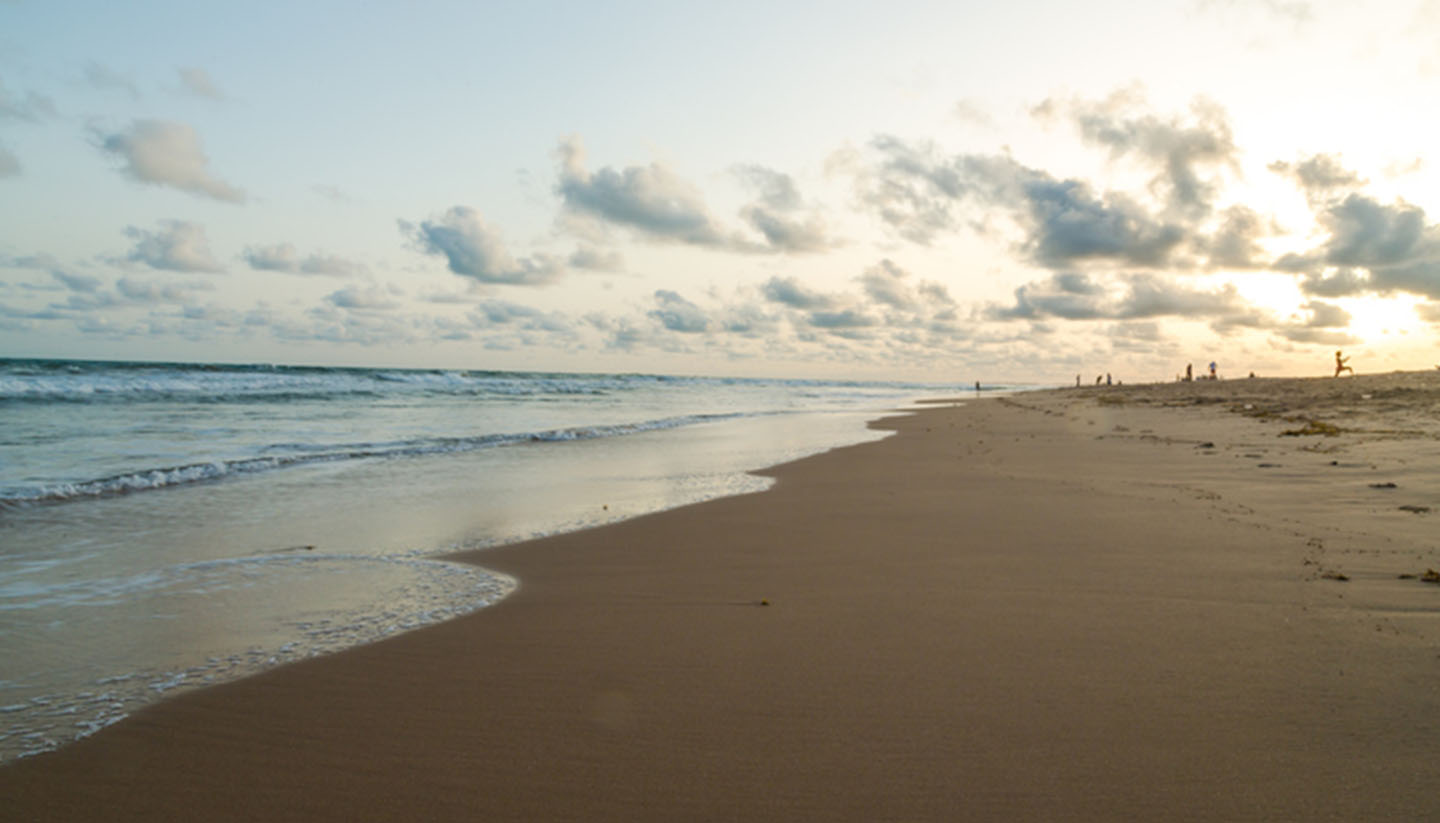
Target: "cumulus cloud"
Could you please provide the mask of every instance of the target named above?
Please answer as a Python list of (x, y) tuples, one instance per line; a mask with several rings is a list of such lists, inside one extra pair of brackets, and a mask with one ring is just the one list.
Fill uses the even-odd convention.
[(467, 316), (474, 327), (482, 329), (501, 327), (518, 327), (524, 330), (568, 334), (573, 333), (572, 323), (562, 314), (557, 312), (548, 312), (508, 301), (494, 300), (486, 300), (477, 305), (476, 310)]
[(225, 96), (215, 84), (207, 72), (203, 69), (195, 67), (182, 67), (177, 70), (182, 89), (191, 94), (217, 101), (225, 100)]
[(710, 215), (698, 190), (666, 168), (656, 163), (617, 170), (608, 167), (592, 172), (586, 168), (585, 149), (577, 136), (561, 141), (558, 151), (560, 167), (556, 191), (567, 211), (631, 229), (650, 238), (703, 246), (725, 246), (729, 240)]
[(198, 224), (176, 220), (164, 220), (155, 231), (148, 231), (131, 226), (123, 232), (134, 241), (135, 245), (125, 257), (125, 261), (142, 263), (156, 269), (184, 272), (220, 272), (224, 269), (214, 258), (209, 249), (204, 227)]
[(1008, 156), (961, 155), (946, 159), (926, 144), (912, 145), (893, 137), (879, 137), (871, 145), (881, 158), (875, 170), (862, 181), (861, 199), (904, 237), (925, 244), (941, 231), (955, 227), (959, 205), (966, 202), (1003, 209), (1025, 234), (1019, 251), (1046, 268), (1066, 269), (1087, 261), (1150, 266), (1166, 264), (1192, 234), (1185, 226), (1150, 213), (1143, 205), (1119, 192), (1096, 193), (1085, 181), (1056, 178), (1044, 171), (1024, 166)]
[(85, 82), (96, 90), (105, 91), (116, 91), (124, 93), (133, 99), (138, 99), (141, 95), (139, 88), (131, 77), (107, 67), (94, 61), (89, 61), (83, 71)]
[(1213, 174), (1219, 170), (1238, 168), (1239, 154), (1225, 110), (1210, 101), (1196, 99), (1186, 115), (1160, 116), (1149, 112), (1138, 88), (1119, 91), (1102, 100), (1045, 101), (1035, 111), (1043, 116), (1063, 111), (1074, 123), (1085, 141), (1107, 148), (1113, 158), (1133, 158), (1155, 173), (1150, 182), (1151, 189), (1176, 214), (1202, 216), (1209, 213), (1218, 188)]
[(1337, 192), (1354, 189), (1364, 185), (1367, 181), (1356, 173), (1344, 167), (1337, 156), (1321, 153), (1292, 162), (1276, 161), (1266, 167), (1271, 171), (1295, 182), (1304, 192), (1312, 204), (1324, 201)]
[(331, 293), (324, 299), (337, 308), (368, 311), (388, 311), (399, 307), (399, 302), (387, 291), (374, 286), (364, 287), (352, 286)]
[(243, 203), (246, 199), (245, 192), (214, 176), (208, 170), (208, 159), (203, 151), (199, 137), (191, 127), (183, 123), (154, 120), (138, 120), (127, 131), (98, 135), (101, 150), (124, 161), (123, 173), (141, 183), (170, 186), (189, 193), (226, 202)]
[(741, 209), (740, 217), (762, 235), (771, 250), (789, 252), (810, 252), (821, 251), (833, 245), (827, 234), (823, 219), (814, 210), (807, 210), (793, 179), (788, 175), (757, 165), (748, 165), (735, 168), (736, 176), (758, 192), (758, 198)]
[(794, 277), (771, 277), (761, 288), (762, 293), (767, 300), (802, 310), (817, 310), (829, 308), (832, 304), (832, 298), (822, 293), (816, 292), (804, 286)]
[(162, 283), (151, 281), (143, 281), (128, 277), (123, 277), (116, 281), (116, 291), (128, 299), (139, 302), (152, 303), (188, 304), (194, 300), (193, 291), (202, 287), (201, 284), (184, 284)]
[(685, 333), (697, 333), (706, 331), (710, 324), (708, 317), (698, 306), (673, 291), (667, 290), (656, 290), (653, 295), (657, 308), (648, 312), (648, 316), (660, 322), (667, 330)]
[(1275, 262), (1275, 268), (1305, 275), (1302, 286), (1308, 293), (1332, 297), (1369, 291), (1383, 293), (1400, 291), (1430, 297), (1440, 297), (1440, 227), (1428, 222), (1423, 208), (1402, 201), (1386, 204), (1365, 195), (1352, 193), (1332, 202), (1318, 215), (1318, 222), (1329, 234), (1320, 246), (1307, 252), (1286, 255)]
[(475, 209), (464, 206), (454, 206), (439, 217), (416, 224), (402, 220), (398, 221), (401, 232), (411, 241), (416, 249), (425, 254), (445, 257), (450, 271), (480, 283), (535, 286), (550, 284), (562, 274), (564, 268), (546, 254), (516, 259), (507, 250), (498, 231), (488, 225)]
[(1108, 284), (1085, 274), (1072, 272), (1053, 275), (1046, 280), (1027, 284), (1016, 289), (1014, 305), (988, 308), (987, 315), (992, 319), (1005, 320), (1022, 319), (1029, 320), (1050, 317), (1072, 320), (1139, 320), (1169, 316), (1189, 318), (1235, 319), (1250, 316), (1255, 312), (1230, 284), (1214, 290), (1192, 288), (1155, 274), (1131, 274), (1118, 277), (1114, 284)]
[(308, 274), (347, 277), (363, 273), (367, 270), (363, 264), (333, 255), (313, 254), (301, 259), (294, 246), (288, 242), (265, 246), (248, 246), (241, 256), (252, 269), (299, 274)]

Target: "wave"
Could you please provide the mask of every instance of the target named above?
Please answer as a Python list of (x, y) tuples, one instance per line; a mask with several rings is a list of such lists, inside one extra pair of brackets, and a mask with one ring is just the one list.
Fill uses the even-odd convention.
[(177, 466), (151, 468), (88, 480), (0, 490), (0, 509), (15, 506), (65, 502), (79, 499), (107, 497), (188, 485), (242, 475), (313, 464), (351, 460), (388, 459), (460, 453), (530, 442), (561, 442), (587, 440), (661, 430), (740, 417), (740, 413), (683, 415), (633, 423), (573, 427), (531, 432), (492, 434), (467, 437), (438, 437), (379, 443), (344, 444), (321, 449), (293, 443), (272, 444), (265, 449), (293, 453), (211, 461)]
[(598, 396), (656, 389), (736, 387), (775, 388), (833, 396), (853, 392), (860, 396), (875, 392), (927, 390), (955, 391), (956, 385), (875, 381), (707, 377), (664, 375), (427, 369), (393, 369), (267, 365), (229, 365), (87, 361), (0, 360), (0, 404), (153, 402), (224, 403), (278, 403), (412, 395), (510, 399), (531, 397)]

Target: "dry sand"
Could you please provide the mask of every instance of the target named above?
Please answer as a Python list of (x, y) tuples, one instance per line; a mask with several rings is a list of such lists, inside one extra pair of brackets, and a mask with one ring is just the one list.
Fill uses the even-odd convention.
[(1058, 391), (948, 405), (878, 423), (899, 435), (776, 468), (776, 488), (477, 555), (472, 560), (519, 576), (521, 590), (499, 605), (462, 619), (165, 702), (76, 745), (0, 768), (0, 818), (22, 820), (1422, 820), (1440, 817), (1440, 587), (1419, 577), (1440, 565), (1440, 372), (1308, 381), (1256, 380)]

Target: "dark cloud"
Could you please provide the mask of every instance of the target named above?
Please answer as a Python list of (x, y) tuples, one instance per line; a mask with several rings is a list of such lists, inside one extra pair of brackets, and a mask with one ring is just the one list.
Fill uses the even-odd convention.
[(1152, 192), (1164, 200), (1177, 215), (1202, 216), (1210, 212), (1217, 188), (1214, 174), (1217, 170), (1238, 168), (1239, 149), (1235, 145), (1227, 114), (1216, 104), (1200, 99), (1193, 102), (1187, 115), (1163, 117), (1144, 111), (1145, 105), (1139, 91), (1131, 89), (1118, 92), (1101, 101), (1072, 100), (1064, 102), (1048, 101), (1036, 109), (1041, 113), (1066, 112), (1086, 141), (1109, 149), (1113, 158), (1134, 158), (1155, 174), (1150, 183)]
[(139, 99), (141, 95), (140, 90), (132, 78), (91, 60), (85, 67), (83, 72), (85, 81), (93, 88), (102, 91), (118, 91), (126, 94), (133, 99)]
[(710, 322), (704, 311), (695, 304), (673, 291), (665, 290), (656, 290), (653, 296), (658, 308), (648, 312), (648, 316), (660, 322), (668, 330), (684, 333), (697, 333), (706, 331), (710, 327)]
[(1425, 211), (1420, 207), (1400, 201), (1388, 205), (1358, 193), (1350, 193), (1342, 199), (1329, 204), (1317, 218), (1329, 235), (1322, 245), (1307, 252), (1286, 255), (1275, 262), (1274, 268), (1306, 275), (1301, 285), (1308, 293), (1333, 297), (1364, 292), (1386, 293), (1399, 291), (1431, 297), (1440, 296), (1440, 227), (1427, 223)]
[(1440, 302), (1430, 302), (1416, 305), (1416, 313), (1423, 321), (1434, 324), (1440, 324)]
[(455, 206), (439, 217), (416, 225), (403, 220), (398, 222), (401, 231), (421, 253), (446, 257), (450, 271), (480, 283), (535, 286), (546, 285), (555, 281), (564, 271), (559, 263), (544, 254), (515, 259), (506, 249), (498, 232), (487, 225), (476, 210), (465, 206)]
[(126, 261), (142, 263), (156, 269), (184, 272), (220, 272), (224, 269), (214, 258), (209, 249), (204, 227), (198, 224), (176, 220), (164, 220), (155, 231), (147, 231), (132, 226), (125, 229), (125, 235), (135, 241), (135, 245), (125, 257)]
[(97, 134), (100, 150), (124, 161), (123, 173), (141, 183), (170, 186), (189, 193), (226, 202), (243, 203), (246, 199), (245, 192), (211, 175), (208, 169), (208, 159), (203, 152), (198, 135), (191, 127), (183, 123), (153, 120), (140, 120), (133, 123), (128, 131), (109, 134)]

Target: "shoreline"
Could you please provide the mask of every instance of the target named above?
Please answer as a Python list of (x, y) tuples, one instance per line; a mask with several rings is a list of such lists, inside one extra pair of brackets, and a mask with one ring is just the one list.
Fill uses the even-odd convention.
[[(761, 471), (778, 481), (770, 489), (465, 556), (522, 582), (507, 599), (464, 618), (166, 701), (71, 747), (0, 766), (0, 788), (20, 819), (224, 817), (582, 819), (1092, 819), (1415, 818), (1434, 811), (1437, 782), (1427, 765), (1436, 731), (1439, 588), (1396, 575), (1440, 562), (1426, 513), (1397, 511), (1401, 499), (1440, 502), (1432, 440), (1391, 424), (1440, 394), (1432, 378), (1419, 373), (1303, 389), (1363, 389), (1392, 408), (1354, 411), (1349, 397), (1296, 405), (1293, 386), (1246, 381), (1194, 384), (1065, 389), (928, 408), (873, 424), (898, 434)], [(1347, 430), (1332, 439), (1276, 432), (1300, 415)], [(1270, 418), (1229, 410), (1280, 393)]]

